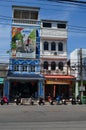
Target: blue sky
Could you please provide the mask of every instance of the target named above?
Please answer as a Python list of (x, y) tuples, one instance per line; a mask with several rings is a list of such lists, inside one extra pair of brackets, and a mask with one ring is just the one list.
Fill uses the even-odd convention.
[[(78, 5), (66, 4), (55, 2), (50, 2), (46, 0), (0, 0), (0, 45), (1, 43), (0, 50), (0, 61), (4, 62), (7, 58), (6, 51), (10, 49), (11, 38), (11, 34), (12, 12), (12, 5), (21, 5), (25, 6), (40, 7), (40, 19), (47, 19), (60, 20), (64, 20), (68, 22), (68, 43), (67, 41), (68, 56), (74, 49), (79, 48), (86, 48), (86, 5), (80, 6)], [(2, 57), (2, 61), (1, 59)]]

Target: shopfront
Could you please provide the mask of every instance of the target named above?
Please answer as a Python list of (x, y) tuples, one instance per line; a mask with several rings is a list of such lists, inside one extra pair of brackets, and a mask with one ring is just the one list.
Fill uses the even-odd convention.
[(19, 75), (12, 74), (14, 75), (8, 75), (7, 79), (9, 83), (8, 86), (9, 91), (6, 91), (6, 87), (5, 90), (5, 95), (8, 95), (9, 96), (9, 100), (12, 101), (15, 99), (16, 95), (18, 95), (18, 94), (23, 98), (28, 98), (32, 96), (36, 99), (41, 96), (42, 97), (44, 97), (44, 77), (42, 75), (32, 74), (34, 75), (29, 74), (21, 75), (17, 74)]
[(0, 97), (4, 96), (3, 95), (3, 90), (4, 82), (4, 78), (0, 78)]
[(63, 96), (67, 99), (73, 95), (73, 89), (74, 81), (75, 77), (71, 76), (61, 76), (63, 75), (58, 76), (54, 75), (55, 76), (51, 75), (45, 75), (46, 80), (45, 87), (45, 97), (47, 100), (47, 96), (50, 95), (54, 98), (56, 98), (59, 94), (59, 96)]

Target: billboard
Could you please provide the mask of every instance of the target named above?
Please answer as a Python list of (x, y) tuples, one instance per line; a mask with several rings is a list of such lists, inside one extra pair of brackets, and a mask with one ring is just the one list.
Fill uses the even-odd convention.
[(36, 29), (32, 28), (28, 27), (30, 28), (20, 27), (12, 27), (12, 41), (11, 45), (12, 57), (16, 57), (17, 59), (17, 57), (26, 58), (36, 58)]

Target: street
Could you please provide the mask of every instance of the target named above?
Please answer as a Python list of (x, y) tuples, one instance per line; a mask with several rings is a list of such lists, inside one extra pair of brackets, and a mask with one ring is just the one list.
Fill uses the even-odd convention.
[(86, 130), (86, 105), (47, 105), (40, 105), (42, 106), (36, 105), (31, 106), (29, 105), (21, 105), (17, 106), (14, 104), (6, 105), (0, 106), (0, 130), (34, 130), (58, 130), (56, 129), (63, 130), (68, 130), (70, 127), (70, 130)]

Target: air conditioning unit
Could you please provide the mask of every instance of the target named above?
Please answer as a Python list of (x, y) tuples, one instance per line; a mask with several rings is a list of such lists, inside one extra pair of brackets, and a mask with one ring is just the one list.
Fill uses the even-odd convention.
[(57, 55), (57, 52), (54, 52), (54, 55)]

